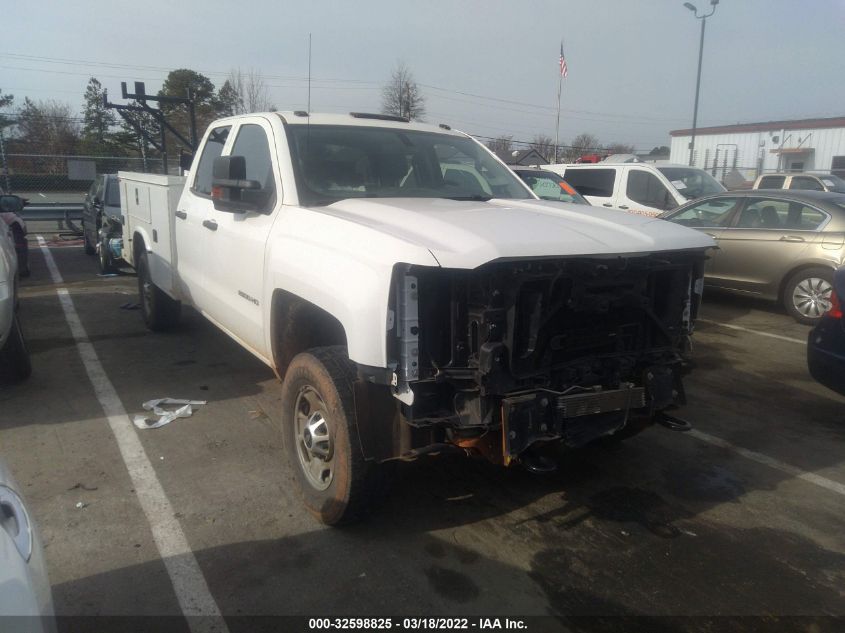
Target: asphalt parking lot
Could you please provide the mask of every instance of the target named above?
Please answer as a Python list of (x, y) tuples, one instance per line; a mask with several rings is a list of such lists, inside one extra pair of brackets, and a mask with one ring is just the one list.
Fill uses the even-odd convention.
[[(163, 335), (146, 332), (137, 310), (135, 276), (98, 277), (96, 263), (77, 246), (49, 246), (62, 280), (56, 284), (36, 243), (31, 250), (32, 277), (22, 284), (22, 321), (35, 369), (27, 383), (0, 388), (0, 450), (22, 487), (42, 533), (58, 615), (172, 615), (219, 612), (225, 615), (553, 615), (564, 630), (588, 626), (576, 616), (758, 616), (764, 621), (828, 631), (836, 624), (824, 616), (845, 616), (845, 400), (813, 382), (806, 369), (804, 345), (808, 330), (769, 304), (708, 294), (695, 338), (696, 371), (687, 380), (689, 404), (680, 414), (695, 425), (691, 434), (655, 427), (624, 443), (580, 451), (555, 475), (538, 477), (518, 469), (504, 470), (468, 459), (435, 457), (401, 465), (386, 505), (367, 522), (347, 529), (323, 528), (301, 509), (282, 451), (277, 407), (281, 387), (270, 370), (195, 313), (188, 312), (179, 331)], [(129, 417), (141, 411), (141, 402), (162, 396), (209, 400), (192, 415), (159, 429), (135, 431), (126, 417), (103, 409), (103, 385), (110, 384)], [(65, 287), (80, 324), (72, 332), (56, 290)], [(698, 625), (696, 620), (656, 619), (655, 631)], [(104, 374), (88, 377), (92, 356), (101, 364)], [(139, 439), (142, 451), (126, 452)]]

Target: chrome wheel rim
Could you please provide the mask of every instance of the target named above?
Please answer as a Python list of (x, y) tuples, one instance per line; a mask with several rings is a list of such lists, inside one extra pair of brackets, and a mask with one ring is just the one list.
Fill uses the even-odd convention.
[(830, 309), (832, 305), (831, 300), (832, 286), (827, 280), (816, 277), (812, 277), (803, 280), (798, 283), (794, 289), (792, 298), (795, 309), (802, 315), (809, 318), (817, 318), (821, 316)]
[(300, 464), (309, 483), (317, 490), (326, 490), (332, 483), (334, 471), (334, 454), (327, 409), (325, 403), (316, 390), (309, 386), (305, 386), (300, 391), (295, 402), (295, 440)]

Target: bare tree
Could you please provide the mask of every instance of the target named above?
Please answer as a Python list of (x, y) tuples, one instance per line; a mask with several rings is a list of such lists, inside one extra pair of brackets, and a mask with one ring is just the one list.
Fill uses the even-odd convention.
[(564, 149), (564, 160), (567, 162), (572, 162), (586, 153), (596, 153), (602, 151), (602, 148), (597, 137), (588, 133), (582, 133), (577, 136), (571, 141), (569, 146)]
[(9, 143), (19, 149), (25, 149), (25, 153), (43, 155), (32, 160), (35, 168), (43, 171), (40, 173), (61, 174), (66, 167), (63, 159), (53, 157), (60, 155), (71, 154), (77, 151), (80, 138), (81, 127), (79, 123), (79, 118), (69, 104), (53, 100), (35, 101), (25, 98), (23, 105), (18, 111), (15, 138)]
[(635, 152), (635, 148), (632, 144), (618, 143), (611, 143), (604, 147), (605, 151), (609, 154), (632, 154)]
[(510, 153), (513, 147), (512, 136), (508, 135), (502, 135), (487, 142), (487, 146), (491, 151), (496, 152)]
[(425, 99), (411, 72), (403, 62), (399, 62), (393, 71), (390, 80), (384, 85), (382, 93), (382, 113), (396, 116), (405, 117), (411, 120), (421, 120), (425, 114)]
[(246, 71), (239, 68), (231, 70), (227, 79), (217, 94), (218, 106), (223, 114), (241, 114), (274, 110), (275, 108), (271, 101), (267, 84), (262, 75), (254, 69)]
[(554, 141), (548, 136), (540, 134), (534, 136), (529, 146), (532, 148), (544, 157), (547, 161), (551, 161), (555, 154), (554, 149)]

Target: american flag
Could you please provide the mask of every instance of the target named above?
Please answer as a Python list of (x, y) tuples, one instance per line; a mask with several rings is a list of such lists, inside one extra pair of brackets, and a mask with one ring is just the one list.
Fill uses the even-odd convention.
[(559, 62), (560, 70), (560, 75), (565, 78), (566, 78), (568, 74), (568, 69), (563, 50), (562, 44), (561, 42)]

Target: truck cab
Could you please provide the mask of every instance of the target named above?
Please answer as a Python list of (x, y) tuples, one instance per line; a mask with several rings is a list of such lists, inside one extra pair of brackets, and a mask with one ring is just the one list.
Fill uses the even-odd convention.
[(603, 162), (592, 165), (578, 164), (567, 164), (547, 165), (542, 167), (562, 176), (593, 205), (620, 209), (630, 213), (656, 217), (664, 212), (675, 208), (694, 198), (725, 191), (724, 187), (703, 170), (680, 165), (619, 162)]

